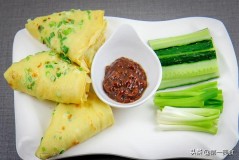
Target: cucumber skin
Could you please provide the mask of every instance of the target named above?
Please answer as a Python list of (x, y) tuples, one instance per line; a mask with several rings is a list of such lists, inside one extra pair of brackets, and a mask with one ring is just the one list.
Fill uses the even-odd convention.
[(155, 52), (160, 60), (162, 66), (167, 66), (179, 64), (188, 63), (192, 63), (204, 60), (216, 59), (216, 52), (214, 49), (212, 39), (209, 40), (205, 40), (188, 44), (180, 46), (175, 46), (163, 49), (156, 50)]
[(216, 54), (215, 50), (210, 50), (208, 51), (198, 52), (186, 53), (172, 56), (164, 57), (159, 57), (160, 61), (162, 66), (169, 66), (179, 64), (188, 63), (192, 63), (201, 61), (206, 60), (216, 59)]
[(212, 39), (208, 40), (205, 40), (197, 42), (191, 43), (186, 45), (178, 46), (174, 46), (167, 48), (156, 50), (154, 50), (157, 55), (157, 56), (161, 57), (165, 55), (165, 56), (167, 55), (168, 56), (172, 56), (176, 54), (190, 52), (194, 52), (198, 51), (207, 50), (214, 48), (213, 44)]

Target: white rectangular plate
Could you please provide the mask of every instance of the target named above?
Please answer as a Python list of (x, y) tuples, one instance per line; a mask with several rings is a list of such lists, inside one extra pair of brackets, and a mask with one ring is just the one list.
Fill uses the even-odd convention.
[[(115, 120), (115, 125), (107, 129), (83, 143), (72, 148), (56, 158), (80, 155), (95, 154), (111, 154), (143, 159), (161, 159), (177, 157), (186, 157), (216, 159), (222, 159), (227, 155), (219, 152), (231, 151), (238, 141), (238, 114), (239, 110), (238, 77), (238, 68), (235, 53), (229, 36), (224, 26), (220, 21), (209, 18), (195, 17), (166, 21), (154, 22), (140, 21), (111, 17), (107, 17), (108, 25), (106, 34), (108, 38), (115, 29), (124, 23), (132, 25), (145, 43), (150, 39), (174, 36), (188, 33), (208, 27), (214, 40), (217, 51), (220, 71), (219, 86), (223, 90), (224, 98), (224, 110), (220, 118), (218, 134), (214, 135), (204, 133), (184, 131), (156, 131), (155, 110), (151, 99), (139, 107), (128, 109), (113, 109)], [(16, 146), (19, 156), (23, 159), (37, 159), (34, 154), (47, 127), (50, 121), (52, 110), (56, 104), (51, 102), (40, 101), (32, 97), (16, 91), (14, 93), (16, 129)], [(13, 62), (16, 62), (29, 55), (44, 50), (48, 50), (48, 48), (37, 41), (24, 29), (16, 34), (13, 47)], [(210, 157), (207, 152), (214, 153)], [(196, 156), (193, 151), (197, 152)]]

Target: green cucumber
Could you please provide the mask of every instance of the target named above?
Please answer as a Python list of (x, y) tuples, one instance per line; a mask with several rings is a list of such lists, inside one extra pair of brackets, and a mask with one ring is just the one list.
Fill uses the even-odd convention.
[(167, 66), (179, 64), (188, 63), (192, 63), (200, 61), (207, 60), (216, 59), (216, 51), (214, 50), (210, 50), (206, 51), (190, 52), (185, 53), (175, 54), (172, 56), (170, 55), (158, 56), (160, 60), (162, 66)]
[(216, 59), (212, 59), (214, 60), (203, 61), (192, 63), (191, 63), (189, 67), (189, 64), (183, 64), (167, 66), (163, 67), (162, 70), (163, 71), (162, 78), (163, 82), (165, 80), (183, 79), (185, 79), (193, 77), (205, 75), (209, 74), (216, 73), (216, 76), (214, 77), (218, 77), (219, 73), (218, 72), (218, 68), (217, 61)]
[(181, 46), (183, 45), (192, 43), (204, 40), (208, 40), (211, 39), (211, 36), (209, 31), (208, 28), (205, 28), (205, 29), (195, 32), (187, 34), (174, 37), (164, 38), (160, 39), (150, 40), (148, 42), (152, 49), (155, 50), (176, 46)]
[(195, 32), (184, 35), (173, 37), (164, 38), (160, 39), (150, 40), (148, 42), (151, 47), (157, 55), (160, 61), (162, 66), (163, 74), (162, 81), (159, 89), (163, 89), (185, 85), (200, 82), (219, 77), (218, 65), (217, 60), (217, 54), (214, 45), (213, 40), (211, 36), (208, 28)]
[(179, 46), (175, 46), (167, 48), (156, 50), (155, 49), (155, 53), (159, 56), (168, 55), (168, 54), (173, 55), (175, 54), (176, 55), (180, 53), (194, 52), (199, 51), (212, 49), (213, 48), (213, 44), (212, 39), (208, 40), (205, 40), (197, 42), (192, 43), (185, 45)]

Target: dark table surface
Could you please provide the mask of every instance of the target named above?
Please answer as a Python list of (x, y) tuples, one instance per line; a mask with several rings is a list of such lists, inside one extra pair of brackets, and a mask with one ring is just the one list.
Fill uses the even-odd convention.
[[(222, 21), (226, 27), (233, 44), (237, 58), (239, 58), (239, 1), (237, 0), (178, 0), (121, 0), (82, 0), (78, 1), (74, 0), (51, 0), (53, 1), (45, 0), (38, 0), (40, 1), (32, 0), (7, 0), (9, 1), (0, 0), (0, 55), (0, 74), (3, 75), (4, 71), (12, 64), (12, 46), (14, 37), (17, 31), (23, 28), (27, 19), (59, 11), (73, 9), (104, 9), (106, 16), (110, 16), (121, 17), (140, 20), (157, 21), (167, 20), (188, 17), (198, 16), (215, 18)], [(20, 159), (16, 151), (15, 138), (14, 100), (13, 90), (9, 87), (2, 76), (0, 76), (0, 154), (0, 158), (5, 160)], [(92, 155), (90, 156), (85, 156), (72, 159), (117, 159), (122, 160), (128, 158), (102, 155)], [(239, 144), (234, 149), (234, 154), (225, 158), (228, 160), (235, 160), (239, 159)]]

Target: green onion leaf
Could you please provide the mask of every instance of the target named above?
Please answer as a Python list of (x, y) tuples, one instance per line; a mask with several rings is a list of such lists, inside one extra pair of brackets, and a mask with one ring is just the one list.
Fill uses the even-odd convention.
[(66, 46), (64, 44), (62, 47), (61, 45), (61, 49), (65, 55), (66, 54), (67, 54), (69, 50), (70, 49)]
[(64, 38), (60, 39), (60, 43), (62, 44), (65, 39), (66, 41), (67, 37), (62, 37)]
[(79, 70), (81, 71), (85, 70), (81, 67), (79, 67)]
[(80, 26), (81, 29), (84, 23), (84, 20), (82, 18), (82, 21), (81, 19), (79, 23), (78, 23)]
[(46, 149), (47, 148), (43, 147), (41, 148), (44, 153), (46, 150)]
[(64, 150), (61, 150), (59, 154), (63, 154), (64, 152)]
[(222, 90), (218, 89), (217, 82), (209, 82), (197, 85), (188, 88), (175, 91), (171, 91), (159, 92), (156, 93), (154, 99), (154, 104), (160, 109), (157, 109), (157, 115), (158, 129), (166, 131), (195, 131), (206, 132), (212, 134), (216, 134), (218, 129), (217, 124), (218, 124), (218, 120), (222, 111), (223, 107), (223, 99)]
[(91, 18), (91, 11), (90, 10), (86, 10), (88, 17), (89, 21)]
[(72, 28), (68, 28), (68, 29), (62, 31), (63, 34), (67, 36), (68, 35), (74, 30)]
[(47, 64), (46, 63), (45, 68), (53, 68), (53, 65), (51, 64)]
[(57, 26), (59, 28), (63, 23), (64, 22), (60, 21)]
[(61, 59), (69, 64), (71, 64), (71, 60), (65, 55), (64, 54), (60, 54), (60, 57)]
[(55, 56), (57, 54), (53, 51), (50, 51), (49, 54), (51, 56)]
[(56, 35), (54, 34), (56, 33), (52, 32), (50, 34), (50, 38), (49, 36), (50, 39), (54, 37)]
[(52, 82), (56, 81), (56, 77), (53, 75), (51, 75), (50, 79)]
[(55, 27), (56, 26), (56, 22), (52, 21), (49, 23), (50, 28), (51, 27)]
[(43, 32), (41, 31), (45, 28), (41, 25), (38, 26), (38, 31), (41, 32)]
[(56, 74), (58, 78), (62, 75), (61, 74), (59, 71), (59, 73), (57, 72)]
[(166, 131), (180, 131), (178, 130), (185, 131), (197, 131), (204, 132), (212, 134), (216, 134), (218, 129), (217, 127), (218, 121), (218, 119), (220, 115), (220, 110), (216, 109), (206, 108), (178, 108), (166, 106), (162, 111), (158, 110), (157, 111), (157, 117), (158, 129)]

